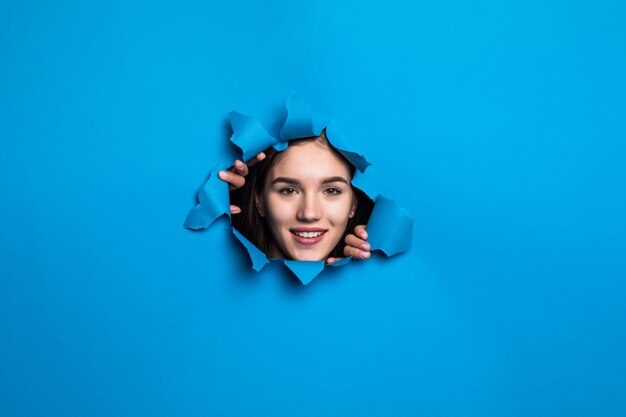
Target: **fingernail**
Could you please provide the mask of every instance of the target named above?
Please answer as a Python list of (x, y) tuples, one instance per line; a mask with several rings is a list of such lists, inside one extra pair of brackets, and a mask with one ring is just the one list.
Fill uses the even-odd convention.
[(366, 251), (368, 251), (370, 247), (369, 244), (365, 243), (361, 245), (360, 248)]
[(242, 168), (243, 164), (241, 161), (237, 160), (235, 162), (235, 166), (238, 168)]
[(218, 174), (219, 177), (223, 179), (224, 178), (228, 176), (228, 173), (225, 171), (219, 171)]
[(368, 259), (370, 257), (370, 253), (368, 252), (362, 252), (360, 256), (363, 259)]

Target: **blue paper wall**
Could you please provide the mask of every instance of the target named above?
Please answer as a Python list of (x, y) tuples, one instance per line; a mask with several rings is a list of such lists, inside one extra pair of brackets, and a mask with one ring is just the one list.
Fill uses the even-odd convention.
[[(626, 192), (626, 7), (623, 2), (422, 2), (418, 4), (345, 2), (187, 2), (37, 3), (12, 1), (0, 4), (0, 416), (109, 416), (114, 415), (257, 416), (573, 415), (624, 416), (626, 321)], [(182, 229), (182, 223), (206, 174), (215, 163), (236, 157), (228, 141), (227, 112), (234, 109), (257, 116), (271, 131), (281, 125), (284, 99), (293, 90), (325, 106), (373, 164), (367, 173), (372, 189), (383, 190), (413, 214), (415, 227), (412, 251), (386, 261), (383, 256), (326, 272), (306, 287), (276, 266), (255, 274), (233, 236), (219, 226), (199, 234)]]

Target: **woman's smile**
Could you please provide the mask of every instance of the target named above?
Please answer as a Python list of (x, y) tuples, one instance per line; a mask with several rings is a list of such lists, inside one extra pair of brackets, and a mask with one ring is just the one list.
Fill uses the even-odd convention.
[(295, 241), (300, 244), (305, 245), (314, 245), (322, 241), (327, 231), (328, 230), (323, 229), (315, 228), (299, 227), (301, 228), (294, 228), (289, 230), (294, 236)]

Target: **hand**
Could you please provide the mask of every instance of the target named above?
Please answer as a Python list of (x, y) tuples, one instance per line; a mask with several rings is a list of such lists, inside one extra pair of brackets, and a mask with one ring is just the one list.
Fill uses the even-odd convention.
[[(354, 234), (347, 235), (345, 239), (346, 246), (344, 248), (344, 254), (346, 257), (351, 256), (357, 259), (368, 259), (370, 256), (370, 245), (365, 241), (368, 237), (365, 225), (357, 225), (354, 230)], [(342, 258), (331, 258), (326, 259), (328, 264), (341, 260)]]
[[(229, 184), (229, 192), (241, 188), (245, 183), (245, 177), (249, 171), (248, 167), (252, 166), (266, 158), (264, 151), (259, 153), (245, 164), (241, 160), (236, 160), (233, 166), (227, 170), (218, 172), (218, 177), (223, 181)], [(241, 208), (235, 205), (230, 205), (230, 210), (231, 214), (237, 214), (241, 213)]]

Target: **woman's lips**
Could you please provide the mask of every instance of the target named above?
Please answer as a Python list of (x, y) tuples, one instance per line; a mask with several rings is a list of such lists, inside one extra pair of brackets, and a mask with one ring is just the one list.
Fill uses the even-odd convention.
[(316, 228), (295, 228), (290, 230), (291, 234), (296, 242), (303, 245), (313, 245), (318, 243), (323, 240), (323, 239), (327, 231), (328, 230)]

